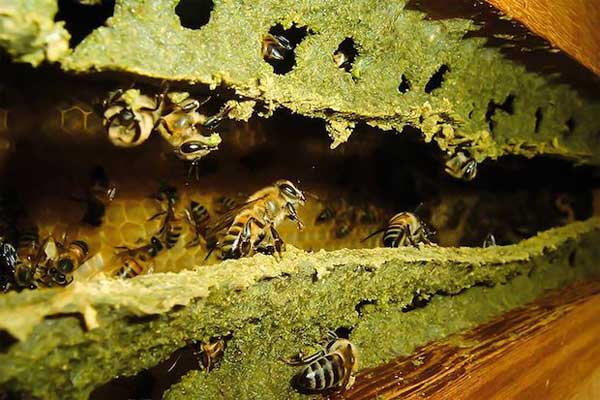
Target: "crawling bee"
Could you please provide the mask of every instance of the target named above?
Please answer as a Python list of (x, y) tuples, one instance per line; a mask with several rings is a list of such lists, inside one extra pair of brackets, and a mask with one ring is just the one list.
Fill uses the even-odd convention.
[(153, 97), (148, 95), (142, 94), (139, 89), (131, 89), (124, 91), (120, 89), (108, 95), (110, 96), (102, 102), (103, 116), (103, 124), (108, 131), (109, 140), (115, 145), (121, 147), (132, 147), (137, 146), (146, 141), (151, 134), (162, 112), (163, 104), (162, 96), (157, 95)]
[(333, 340), (327, 345), (326, 349), (317, 352), (307, 357), (302, 358), (298, 360), (285, 360), (285, 362), (291, 365), (307, 365), (294, 379), (293, 384), (299, 391), (309, 393), (320, 393), (333, 391), (339, 389), (348, 390), (354, 383), (355, 379), (353, 375), (358, 370), (358, 352), (356, 348), (349, 340), (337, 337), (337, 335), (333, 334)]
[(185, 92), (171, 92), (164, 95), (166, 105), (163, 114), (158, 120), (157, 129), (160, 134), (172, 147), (178, 158), (192, 163), (191, 170), (196, 168), (199, 160), (211, 152), (217, 149), (222, 139), (217, 132), (209, 135), (204, 135), (201, 130), (213, 131), (233, 108), (225, 105), (216, 115), (207, 116), (198, 112), (199, 107), (207, 101), (201, 103), (191, 97)]
[(402, 212), (395, 215), (388, 221), (387, 226), (372, 233), (363, 240), (364, 241), (382, 232), (384, 233), (383, 238), (383, 243), (385, 247), (397, 247), (411, 245), (416, 246), (420, 243), (431, 244), (429, 237), (431, 233), (426, 224), (417, 216), (413, 213), (407, 212)]
[(356, 209), (353, 207), (349, 207), (341, 213), (335, 218), (335, 222), (334, 231), (336, 238), (340, 239), (345, 237), (349, 235), (355, 227), (357, 216)]
[(215, 210), (218, 214), (223, 214), (234, 209), (238, 206), (238, 202), (233, 198), (225, 196), (223, 196), (216, 198), (214, 202)]
[(84, 199), (75, 198), (75, 200), (84, 202), (86, 206), (85, 214), (82, 219), (82, 222), (97, 227), (101, 225), (105, 212), (107, 203), (112, 201), (116, 194), (116, 187), (110, 183), (106, 174), (103, 168), (97, 165), (92, 171), (90, 178), (90, 185)]
[(194, 237), (191, 241), (186, 244), (186, 247), (191, 247), (195, 246), (200, 243), (201, 237), (208, 241), (206, 234), (209, 228), (210, 216), (207, 209), (201, 204), (192, 200), (188, 211), (186, 208), (185, 213), (188, 221), (192, 227), (194, 231)]
[(123, 246), (116, 247), (115, 249), (118, 250), (117, 257), (121, 265), (113, 275), (122, 279), (131, 278), (146, 273), (150, 270), (152, 260), (157, 256), (159, 252), (163, 250), (163, 246), (161, 242), (157, 237), (153, 236), (151, 239), (149, 244), (134, 248), (130, 248)]
[(251, 195), (244, 204), (222, 216), (208, 232), (209, 236), (216, 237), (225, 230), (225, 234), (222, 243), (218, 244), (223, 259), (236, 258), (252, 255), (256, 251), (268, 254), (281, 253), (283, 246), (283, 242), (275, 228), (286, 218), (295, 222), (300, 231), (304, 226), (297, 214), (295, 207), (305, 203), (305, 195), (288, 180), (279, 180), (272, 185), (264, 188)]
[(58, 272), (67, 275), (71, 275), (82, 264), (86, 261), (89, 253), (89, 246), (84, 240), (76, 240), (69, 243), (69, 245), (59, 244), (60, 249), (58, 258), (56, 262), (56, 268)]
[(34, 226), (23, 231), (19, 236), (19, 241), (17, 249), (18, 260), (15, 266), (15, 272), (14, 274), (16, 285), (22, 288), (30, 288), (32, 289), (37, 287), (36, 280), (36, 276), (40, 265), (46, 261), (46, 255), (44, 249), (48, 239), (40, 244), (38, 229)]
[(492, 233), (488, 233), (485, 238), (482, 244), (482, 247), (485, 248), (489, 247), (496, 246), (496, 241), (495, 237)]
[(208, 373), (219, 363), (223, 356), (226, 345), (225, 340), (219, 339), (212, 342), (206, 343), (201, 343), (198, 350), (194, 350), (194, 355), (198, 358), (201, 365)]
[(477, 163), (474, 159), (469, 157), (463, 152), (459, 151), (452, 157), (447, 160), (445, 164), (445, 171), (450, 175), (458, 179), (461, 179), (466, 181), (470, 181), (474, 179), (477, 173)]
[(15, 276), (15, 269), (18, 259), (16, 250), (13, 245), (0, 239), (0, 293), (6, 292), (16, 287)]
[(336, 217), (336, 211), (332, 206), (328, 205), (326, 205), (319, 213), (316, 218), (315, 220), (315, 224), (319, 225), (328, 222), (332, 220)]
[(293, 50), (291, 43), (284, 36), (268, 34), (263, 37), (261, 51), (263, 58), (268, 61), (271, 60), (281, 61), (285, 59), (289, 52)]
[(159, 233), (165, 243), (167, 250), (175, 246), (179, 240), (183, 229), (183, 224), (182, 219), (177, 216), (175, 208), (177, 200), (177, 193), (175, 187), (163, 187), (155, 197), (155, 199), (165, 204), (165, 209), (150, 217), (149, 220), (154, 220), (164, 215), (163, 221), (160, 228)]

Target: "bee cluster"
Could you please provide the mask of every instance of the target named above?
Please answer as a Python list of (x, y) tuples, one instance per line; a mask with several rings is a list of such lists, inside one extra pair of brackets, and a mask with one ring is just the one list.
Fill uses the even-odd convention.
[(216, 149), (221, 142), (221, 138), (218, 133), (212, 132), (233, 108), (225, 105), (216, 115), (206, 116), (198, 111), (210, 98), (201, 103), (186, 92), (176, 92), (165, 90), (153, 95), (143, 93), (140, 89), (131, 88), (127, 90), (120, 89), (112, 93), (102, 102), (103, 124), (107, 130), (109, 139), (114, 145), (121, 147), (135, 147), (145, 142), (153, 132), (158, 132), (162, 138), (166, 140), (173, 149), (176, 156), (181, 159), (190, 163), (194, 169), (199, 160)]

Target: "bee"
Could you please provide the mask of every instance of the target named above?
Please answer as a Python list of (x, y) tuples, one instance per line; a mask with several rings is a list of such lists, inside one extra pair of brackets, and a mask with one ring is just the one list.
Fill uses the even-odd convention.
[(103, 168), (98, 166), (92, 170), (90, 178), (90, 185), (84, 199), (75, 198), (75, 200), (84, 202), (86, 206), (86, 210), (81, 222), (97, 227), (101, 225), (105, 212), (107, 203), (112, 201), (116, 194), (116, 187), (111, 185)]
[(326, 205), (319, 213), (316, 218), (315, 220), (315, 224), (319, 225), (328, 222), (332, 220), (336, 217), (336, 211), (332, 206), (328, 205)]
[(159, 232), (159, 234), (165, 242), (167, 249), (169, 249), (175, 246), (179, 240), (183, 229), (183, 224), (182, 219), (177, 216), (175, 208), (177, 200), (177, 195), (176, 188), (165, 186), (159, 190), (159, 192), (155, 197), (156, 200), (166, 203), (165, 206), (165, 210), (161, 211), (149, 218), (149, 221), (154, 220), (162, 216), (164, 216)]
[(349, 207), (341, 213), (335, 218), (335, 222), (334, 231), (336, 238), (340, 239), (346, 237), (351, 233), (355, 226), (357, 215), (355, 207)]
[(19, 241), (17, 249), (18, 260), (15, 266), (15, 270), (14, 275), (17, 286), (24, 288), (30, 288), (32, 289), (37, 287), (36, 280), (40, 266), (47, 260), (46, 254), (44, 250), (48, 239), (44, 240), (44, 242), (40, 244), (38, 229), (34, 226), (23, 231), (19, 236)]
[(210, 215), (205, 207), (201, 204), (192, 200), (188, 211), (186, 208), (185, 213), (188, 221), (194, 230), (194, 237), (191, 241), (186, 244), (186, 247), (191, 247), (195, 246), (199, 243), (201, 238), (207, 240), (206, 234), (208, 230), (210, 219)]
[(222, 139), (217, 132), (209, 135), (202, 134), (201, 129), (213, 131), (233, 108), (229, 106), (225, 106), (216, 114), (212, 116), (207, 116), (198, 112), (199, 107), (207, 102), (209, 98), (202, 103), (192, 98), (185, 92), (171, 92), (164, 95), (166, 105), (163, 114), (158, 120), (157, 129), (163, 138), (173, 147), (175, 154), (178, 158), (192, 163), (192, 168), (196, 167), (199, 160), (211, 152), (217, 149)]
[(336, 51), (335, 53), (334, 51), (333, 58), (334, 62), (338, 68), (342, 69), (346, 69), (349, 68), (350, 59), (344, 52), (340, 51)]
[(108, 131), (109, 140), (115, 145), (121, 147), (132, 147), (137, 146), (145, 142), (151, 134), (162, 112), (163, 104), (162, 96), (159, 95), (153, 96), (142, 94), (140, 90), (131, 88), (125, 91), (121, 89), (109, 94), (109, 97), (102, 102), (103, 116), (103, 124)]
[(56, 268), (58, 272), (66, 275), (70, 275), (79, 268), (79, 266), (85, 262), (89, 253), (89, 246), (84, 240), (75, 240), (65, 247), (63, 243), (59, 245), (60, 250), (58, 258), (56, 262)]
[(146, 273), (150, 270), (151, 261), (163, 250), (163, 246), (161, 242), (157, 237), (153, 236), (151, 239), (149, 244), (134, 248), (130, 248), (123, 246), (121, 246), (114, 248), (118, 250), (117, 257), (120, 263), (120, 267), (113, 275), (122, 279), (131, 278)]
[(378, 223), (380, 220), (380, 212), (378, 208), (371, 204), (369, 204), (360, 208), (357, 212), (357, 219), (361, 224), (370, 225)]
[(413, 213), (407, 212), (402, 212), (395, 215), (388, 221), (387, 226), (372, 233), (363, 240), (364, 241), (383, 231), (383, 243), (385, 247), (397, 247), (411, 245), (416, 246), (420, 243), (431, 244), (429, 237), (431, 233), (428, 227), (418, 216)]
[(18, 261), (17, 252), (13, 245), (0, 239), (0, 293), (7, 292), (16, 286), (15, 277), (15, 268)]
[(298, 216), (295, 206), (305, 204), (305, 195), (288, 180), (279, 180), (272, 185), (264, 188), (251, 195), (244, 204), (222, 216), (218, 222), (209, 230), (208, 235), (215, 238), (225, 229), (225, 233), (222, 243), (218, 244), (223, 259), (232, 258), (238, 258), (251, 255), (256, 251), (268, 254), (281, 253), (284, 244), (275, 228), (286, 218), (295, 222), (300, 231), (304, 226)]
[(216, 198), (214, 202), (215, 204), (215, 211), (220, 214), (223, 214), (234, 209), (239, 206), (238, 205), (238, 201), (230, 197), (225, 196), (221, 196), (221, 197)]
[(210, 372), (220, 361), (224, 355), (224, 351), (226, 347), (226, 342), (222, 339), (215, 340), (217, 341), (206, 343), (201, 343), (198, 350), (194, 350), (194, 355), (198, 358), (201, 365), (207, 372)]
[(482, 244), (482, 247), (485, 248), (489, 247), (496, 246), (496, 241), (495, 237), (492, 233), (488, 233), (485, 238)]
[(285, 59), (289, 52), (293, 51), (293, 48), (289, 40), (282, 36), (278, 35), (267, 34), (263, 37), (262, 42), (261, 52), (264, 59), (268, 61), (271, 60), (281, 61)]
[(354, 373), (358, 370), (358, 352), (355, 346), (347, 339), (339, 338), (333, 333), (333, 339), (324, 350), (321, 350), (307, 357), (302, 358), (298, 360), (283, 360), (290, 365), (307, 365), (294, 379), (293, 384), (299, 391), (309, 393), (320, 393), (333, 391), (339, 389), (347, 390), (355, 383)]
[(445, 171), (450, 175), (458, 179), (461, 179), (466, 181), (470, 181), (474, 179), (477, 173), (477, 162), (472, 158), (468, 156), (463, 152), (459, 151), (452, 157), (447, 160), (445, 164)]

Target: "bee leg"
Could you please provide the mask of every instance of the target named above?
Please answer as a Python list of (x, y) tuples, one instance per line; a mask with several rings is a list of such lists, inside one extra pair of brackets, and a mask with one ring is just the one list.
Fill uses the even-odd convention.
[(233, 108), (234, 107), (228, 105), (223, 108), (216, 114), (212, 116), (211, 116), (203, 123), (203, 127), (210, 130), (215, 129), (229, 113)]
[(160, 217), (161, 216), (166, 214), (166, 211), (161, 211), (148, 218), (147, 222), (148, 221), (151, 221), (156, 219)]
[(288, 212), (288, 213), (287, 217), (291, 220), (295, 222), (296, 222), (298, 229), (301, 230), (304, 228), (304, 225), (300, 219), (294, 207), (291, 203), (286, 203), (286, 208)]
[(249, 255), (253, 249), (253, 244), (251, 240), (252, 232), (252, 223), (256, 223), (260, 226), (255, 218), (249, 218), (246, 222), (244, 226), (237, 242), (232, 248), (232, 252), (239, 255), (241, 257)]
[(277, 231), (273, 225), (271, 225), (270, 228), (271, 233), (273, 240), (273, 244), (277, 253), (281, 259), (281, 253), (283, 249), (284, 251), (285, 245), (283, 241), (279, 235)]
[(304, 365), (309, 364), (318, 359), (326, 355), (326, 353), (325, 349), (321, 349), (309, 356), (305, 357), (303, 357), (301, 352), (297, 357), (290, 359), (282, 359), (282, 361), (289, 365), (297, 366), (300, 365)]

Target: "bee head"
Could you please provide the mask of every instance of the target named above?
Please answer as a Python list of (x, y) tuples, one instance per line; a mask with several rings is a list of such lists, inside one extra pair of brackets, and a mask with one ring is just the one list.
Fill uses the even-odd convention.
[(278, 188), (280, 192), (290, 203), (294, 204), (299, 203), (303, 204), (306, 200), (304, 195), (294, 184), (287, 180), (280, 180), (275, 183)]
[(65, 286), (70, 283), (67, 277), (67, 275), (61, 272), (56, 268), (51, 268), (50, 273), (51, 276), (53, 281), (57, 284), (61, 286)]
[(155, 254), (159, 252), (163, 249), (163, 246), (160, 240), (155, 236), (153, 236), (150, 241), (150, 243), (152, 247), (152, 249)]

